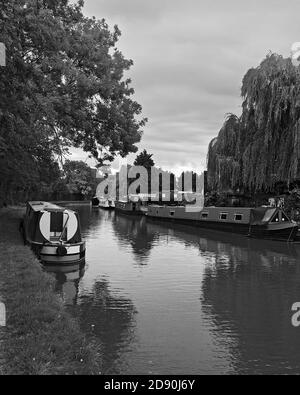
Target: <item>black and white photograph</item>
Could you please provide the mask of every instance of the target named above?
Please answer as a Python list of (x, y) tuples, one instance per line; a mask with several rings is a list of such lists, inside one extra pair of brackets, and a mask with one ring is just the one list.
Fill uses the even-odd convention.
[(281, 1), (277, 0), (0, 0), (0, 376), (98, 376), (101, 390), (111, 392), (199, 392), (201, 376), (300, 375), (300, 0)]

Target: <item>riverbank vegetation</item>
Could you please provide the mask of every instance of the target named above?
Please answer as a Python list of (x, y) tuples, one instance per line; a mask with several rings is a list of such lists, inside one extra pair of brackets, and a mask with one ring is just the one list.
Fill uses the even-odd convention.
[(53, 190), (60, 177), (63, 159), (71, 147), (81, 148), (101, 165), (106, 160), (110, 161), (117, 155), (125, 156), (129, 153), (137, 151), (136, 143), (140, 141), (146, 120), (141, 114), (142, 108), (133, 98), (134, 90), (129, 79), (124, 78), (124, 74), (133, 64), (132, 60), (125, 59), (117, 46), (121, 33), (117, 26), (111, 29), (105, 21), (87, 17), (82, 13), (83, 5), (82, 0), (75, 4), (67, 0), (22, 0), (8, 1), (0, 0), (0, 41), (6, 45), (6, 67), (1, 67), (0, 80), (0, 204), (29, 199), (46, 189)]
[(18, 223), (23, 210), (17, 209), (1, 209), (0, 214), (0, 246), (1, 250), (0, 263), (1, 276), (0, 281), (0, 300), (5, 303), (7, 312), (7, 326), (0, 329), (0, 374), (28, 374), (32, 375), (63, 374), (99, 374), (101, 370), (101, 352), (83, 336), (77, 324), (64, 310), (62, 302), (54, 292), (54, 279), (43, 271), (40, 264), (35, 258), (31, 250), (23, 245), (21, 238), (18, 234)]

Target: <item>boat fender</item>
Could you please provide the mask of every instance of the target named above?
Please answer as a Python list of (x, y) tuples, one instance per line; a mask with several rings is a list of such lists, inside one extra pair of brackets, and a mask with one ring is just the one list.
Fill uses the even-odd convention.
[(67, 255), (67, 251), (66, 247), (65, 247), (61, 245), (59, 246), (58, 247), (56, 251), (58, 256), (65, 256)]

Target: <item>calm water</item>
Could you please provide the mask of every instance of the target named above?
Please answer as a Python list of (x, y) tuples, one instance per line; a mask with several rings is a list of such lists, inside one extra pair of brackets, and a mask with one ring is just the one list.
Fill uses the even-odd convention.
[(100, 342), (104, 356), (103, 372), (107, 374), (265, 374), (300, 373), (300, 330), (291, 326), (291, 305), (300, 300), (300, 246), (293, 246), (274, 242), (256, 241), (230, 234), (200, 231), (192, 228), (149, 221), (142, 217), (129, 217), (112, 212), (77, 207), (81, 214), (83, 235), (87, 243), (87, 255), (86, 266), (80, 270), (75, 267), (73, 272), (57, 273), (57, 290), (63, 297), (68, 308), (79, 319), (82, 329), (90, 336)]

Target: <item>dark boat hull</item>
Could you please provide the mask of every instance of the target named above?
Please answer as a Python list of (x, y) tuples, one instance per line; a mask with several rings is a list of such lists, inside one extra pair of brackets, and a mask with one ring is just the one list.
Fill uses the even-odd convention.
[(277, 229), (269, 229), (267, 225), (261, 225), (251, 226), (248, 224), (237, 224), (222, 222), (208, 221), (194, 220), (188, 219), (176, 218), (153, 216), (147, 216), (147, 220), (148, 219), (155, 221), (171, 222), (175, 224), (179, 224), (191, 226), (196, 227), (203, 229), (207, 229), (226, 232), (234, 233), (249, 237), (255, 238), (259, 238), (277, 241), (297, 241), (298, 226), (295, 226), (288, 228), (276, 230)]
[(144, 213), (141, 209), (141, 204), (138, 202), (133, 202), (127, 201), (129, 202), (124, 202), (116, 201), (115, 204), (115, 210), (116, 212), (128, 215), (133, 215), (137, 216), (144, 215)]
[(291, 227), (287, 227), (283, 229), (271, 229), (266, 225), (262, 226), (256, 225), (255, 226), (251, 226), (251, 230), (249, 236), (254, 238), (269, 239), (269, 240), (293, 242), (293, 241), (297, 241), (298, 227), (298, 226)]

